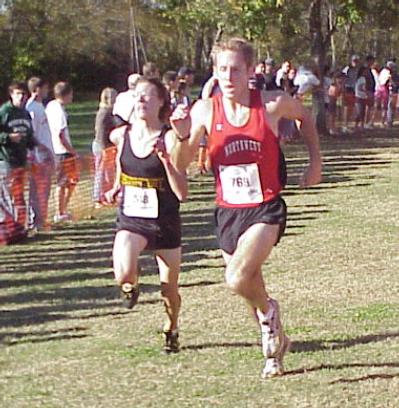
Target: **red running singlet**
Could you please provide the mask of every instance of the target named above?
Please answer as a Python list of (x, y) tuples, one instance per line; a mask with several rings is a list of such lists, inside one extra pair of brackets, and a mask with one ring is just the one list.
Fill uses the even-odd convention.
[(265, 110), (260, 91), (250, 91), (250, 113), (249, 119), (245, 125), (237, 127), (230, 124), (225, 114), (221, 95), (213, 96), (213, 120), (208, 142), (209, 151), (213, 172), (216, 179), (216, 202), (218, 206), (230, 208), (242, 208), (255, 207), (276, 198), (282, 189), (280, 174), (280, 149), (278, 139), (268, 125), (265, 115)]

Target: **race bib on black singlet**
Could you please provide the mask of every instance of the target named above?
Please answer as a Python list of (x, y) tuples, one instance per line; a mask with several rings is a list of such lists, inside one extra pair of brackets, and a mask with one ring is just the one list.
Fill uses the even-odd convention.
[(259, 204), (263, 202), (263, 194), (261, 186), (258, 164), (253, 163), (251, 164), (247, 164), (223, 166), (219, 166), (219, 173), (222, 190), (222, 197), (224, 202), (231, 204)]
[(129, 217), (134, 217), (154, 219), (158, 218), (159, 213), (158, 206), (158, 201), (157, 190), (154, 188), (146, 188), (130, 186), (125, 186), (124, 189), (123, 210), (123, 214)]

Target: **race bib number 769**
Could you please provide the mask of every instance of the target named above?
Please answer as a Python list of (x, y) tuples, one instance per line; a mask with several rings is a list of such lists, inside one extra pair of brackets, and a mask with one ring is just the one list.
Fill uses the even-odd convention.
[(219, 166), (219, 172), (222, 190), (222, 196), (224, 201), (230, 204), (258, 204), (263, 202), (263, 196), (260, 179), (258, 166), (255, 162), (251, 164), (234, 165), (224, 166)]

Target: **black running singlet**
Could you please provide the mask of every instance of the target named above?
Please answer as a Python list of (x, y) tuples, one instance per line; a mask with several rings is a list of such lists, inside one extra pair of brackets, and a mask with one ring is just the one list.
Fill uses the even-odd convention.
[[(144, 158), (140, 158), (135, 155), (131, 147), (130, 140), (127, 127), (124, 139), (120, 160), (122, 175), (121, 173), (122, 198), (120, 211), (124, 216), (147, 219), (156, 219), (178, 211), (180, 202), (171, 189), (164, 166), (154, 151)], [(158, 137), (164, 139), (166, 133), (169, 129), (165, 126)]]

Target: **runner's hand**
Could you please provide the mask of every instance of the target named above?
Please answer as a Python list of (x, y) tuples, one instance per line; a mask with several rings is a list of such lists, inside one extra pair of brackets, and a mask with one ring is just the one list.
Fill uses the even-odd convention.
[(321, 167), (322, 169), (321, 161), (317, 161), (317, 162), (312, 161), (308, 164), (310, 165), (305, 169), (304, 173), (301, 178), (299, 183), (300, 187), (305, 188), (303, 187), (308, 187), (319, 184), (320, 183), (322, 178), (321, 173)]
[(110, 190), (106, 191), (104, 195), (105, 201), (109, 204), (113, 204), (116, 202), (118, 194), (119, 194), (120, 190), (121, 190), (119, 186), (118, 187), (114, 187)]
[(191, 127), (191, 119), (189, 113), (189, 108), (181, 104), (176, 107), (176, 108), (173, 112), (170, 118), (170, 123), (173, 130), (178, 137), (183, 138), (189, 135)]
[(154, 148), (155, 151), (159, 158), (163, 164), (169, 164), (170, 162), (170, 156), (169, 154), (166, 150), (165, 142), (164, 140), (159, 138)]

